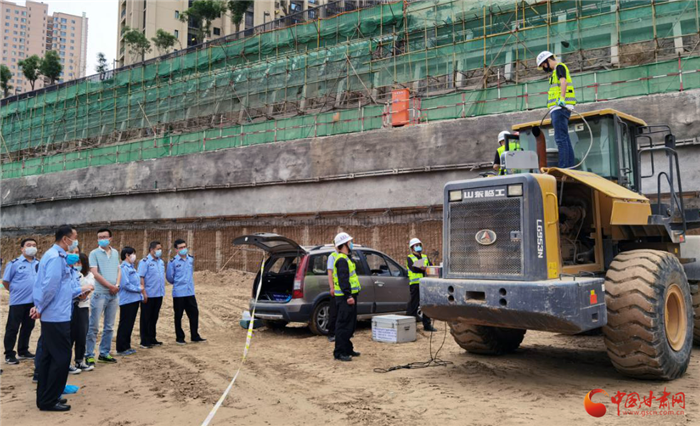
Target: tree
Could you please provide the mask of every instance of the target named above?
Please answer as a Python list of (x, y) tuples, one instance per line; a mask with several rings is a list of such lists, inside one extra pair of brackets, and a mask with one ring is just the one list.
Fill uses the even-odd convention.
[(55, 51), (47, 51), (44, 57), (41, 61), (40, 65), (39, 70), (42, 75), (46, 77), (50, 80), (51, 84), (55, 84), (55, 83), (59, 78), (62, 72), (63, 68), (60, 62), (60, 58), (59, 54)]
[(151, 51), (151, 45), (144, 33), (136, 29), (133, 29), (127, 26), (125, 26), (123, 30), (125, 35), (123, 36), (125, 45), (128, 46), (134, 55), (138, 55), (141, 59), (141, 61), (145, 61), (145, 55)]
[(13, 87), (8, 83), (12, 78), (12, 73), (6, 65), (2, 64), (0, 67), (0, 89), (2, 89), (5, 97), (9, 96), (9, 92)]
[(183, 22), (187, 22), (191, 17), (197, 24), (197, 34), (198, 42), (203, 42), (205, 37), (211, 37), (211, 22), (216, 19), (220, 18), (226, 11), (227, 7), (223, 0), (197, 0), (192, 3), (191, 7), (180, 14), (180, 20)]
[(151, 38), (151, 41), (158, 51), (159, 55), (162, 55), (168, 53), (168, 50), (174, 46), (176, 42), (179, 43), (178, 38), (168, 32), (158, 28), (155, 37)]
[(228, 0), (228, 9), (231, 14), (231, 21), (235, 26), (235, 30), (237, 34), (240, 30), (240, 25), (244, 17), (247, 10), (254, 2), (251, 0), (242, 1), (238, 0)]
[(40, 57), (36, 55), (31, 56), (18, 62), (18, 66), (22, 69), (23, 76), (30, 82), (30, 84), (33, 91), (35, 86), (35, 81), (39, 78), (40, 74), (40, 70), (39, 69), (42, 61)]
[(95, 71), (100, 74), (102, 74), (108, 71), (108, 66), (106, 57), (104, 53), (103, 52), (99, 52), (97, 56), (97, 66), (95, 67)]

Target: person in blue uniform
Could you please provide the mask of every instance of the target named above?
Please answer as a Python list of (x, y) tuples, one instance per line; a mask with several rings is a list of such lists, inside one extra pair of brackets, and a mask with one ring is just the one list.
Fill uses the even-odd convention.
[[(39, 263), (36, 258), (37, 244), (34, 239), (23, 239), (20, 245), (22, 254), (10, 262), (5, 269), (2, 281), (3, 286), (10, 292), (9, 309), (4, 338), (5, 358), (6, 363), (12, 365), (18, 364), (21, 359), (33, 359), (34, 355), (29, 350), (29, 341), (36, 321), (30, 317), (30, 310), (34, 306), (32, 292), (37, 273)], [(13, 350), (17, 342), (17, 353)], [(19, 341), (16, 340), (19, 332)]]
[(135, 266), (136, 258), (135, 250), (131, 247), (126, 247), (122, 248), (121, 253), (122, 264), (121, 265), (121, 284), (119, 290), (120, 320), (117, 332), (117, 338), (116, 347), (118, 355), (130, 355), (136, 352), (131, 346), (131, 336), (140, 304), (143, 299), (141, 281)]
[(34, 293), (34, 306), (31, 310), (32, 318), (41, 320), (41, 351), (38, 361), (38, 379), (36, 405), (41, 411), (67, 411), (71, 408), (61, 396), (66, 385), (71, 357), (70, 323), (73, 297), (77, 296), (71, 266), (79, 261), (78, 254), (67, 254), (78, 246), (78, 234), (76, 229), (69, 225), (61, 225), (55, 233), (55, 243), (44, 255), (39, 264)]
[(194, 267), (194, 257), (190, 255), (186, 242), (181, 239), (177, 239), (174, 244), (177, 254), (168, 264), (166, 274), (167, 281), (173, 285), (173, 289), (172, 293), (173, 299), (174, 317), (176, 337), (176, 343), (183, 345), (186, 344), (185, 339), (185, 335), (181, 325), (183, 313), (186, 312), (190, 323), (190, 333), (192, 342), (202, 342), (207, 341), (198, 334), (198, 317), (199, 313), (195, 296), (193, 273)]
[(140, 325), (140, 347), (145, 348), (162, 345), (156, 338), (157, 323), (165, 292), (165, 267), (162, 257), (162, 246), (160, 242), (156, 241), (152, 241), (149, 245), (149, 254), (139, 262), (138, 271), (144, 291), (144, 299), (141, 304)]

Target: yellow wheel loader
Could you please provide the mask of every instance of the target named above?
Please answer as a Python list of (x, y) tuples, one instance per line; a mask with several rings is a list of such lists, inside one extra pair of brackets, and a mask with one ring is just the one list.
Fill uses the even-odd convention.
[[(696, 261), (683, 248), (688, 228), (699, 226), (698, 211), (683, 208), (682, 185), (674, 137), (667, 126), (648, 126), (643, 120), (608, 109), (572, 115), (568, 129), (578, 165), (571, 169), (556, 168), (557, 152), (551, 120), (515, 125), (522, 152), (505, 152), (502, 160), (508, 175), (451, 182), (444, 187), (443, 264), (438, 277), (421, 278), (421, 309), (432, 318), (449, 322), (455, 342), (471, 353), (496, 355), (516, 351), (528, 329), (577, 335), (601, 327), (611, 364), (622, 374), (636, 378), (675, 379), (687, 371), (695, 332), (698, 337), (698, 300), (696, 275), (689, 280), (683, 265)], [(654, 193), (656, 197), (648, 198), (642, 193)]]

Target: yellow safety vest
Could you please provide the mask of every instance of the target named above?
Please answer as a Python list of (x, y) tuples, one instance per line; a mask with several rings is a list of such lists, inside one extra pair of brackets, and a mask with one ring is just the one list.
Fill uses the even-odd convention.
[[(551, 86), (548, 93), (548, 100), (547, 107), (550, 108), (556, 105), (557, 101), (561, 98), (561, 93), (560, 80), (556, 74), (556, 67), (555, 67), (550, 78), (550, 84)], [(575, 105), (576, 103), (575, 91), (573, 86), (572, 81), (568, 67), (563, 63), (557, 65), (561, 65), (565, 68), (567, 85), (565, 100), (565, 104), (570, 105)]]
[[(519, 142), (509, 142), (509, 151), (520, 151), (522, 150), (520, 145)], [(505, 142), (504, 145), (500, 146), (497, 150), (498, 157), (501, 158), (501, 157), (505, 151)], [(506, 173), (506, 169), (501, 166), (498, 173), (500, 175), (505, 175)]]
[[(424, 273), (416, 273), (411, 270), (412, 264), (407, 264), (408, 273), (409, 281), (409, 285), (419, 284), (420, 278), (424, 277)], [(412, 260), (410, 261), (414, 263), (420, 259), (412, 253), (407, 256)], [(427, 256), (421, 254), (421, 259), (426, 259), (427, 261)]]
[(347, 261), (349, 269), (349, 280), (352, 294), (357, 294), (361, 289), (360, 283), (356, 273), (356, 267), (353, 261), (348, 258), (344, 253), (337, 253), (335, 257), (333, 272), (334, 290), (334, 296), (344, 296), (344, 294), (340, 287), (338, 279), (337, 263), (339, 259), (344, 259)]

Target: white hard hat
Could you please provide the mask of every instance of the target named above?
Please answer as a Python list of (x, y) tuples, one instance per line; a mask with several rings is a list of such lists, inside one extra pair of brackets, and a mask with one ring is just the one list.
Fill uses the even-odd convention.
[(418, 244), (422, 244), (422, 243), (418, 238), (414, 238), (410, 240), (409, 244), (409, 248), (411, 248), (416, 245)]
[(537, 66), (539, 67), (549, 58), (554, 56), (554, 54), (549, 51), (542, 51), (542, 52), (538, 54), (536, 61), (537, 62)]
[(340, 232), (342, 233), (337, 234), (334, 239), (334, 243), (335, 247), (338, 247), (352, 240), (353, 238), (348, 234), (344, 232)]
[(511, 135), (511, 132), (507, 131), (501, 131), (498, 136), (498, 142), (505, 141), (506, 137), (506, 135)]

